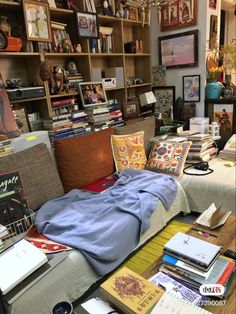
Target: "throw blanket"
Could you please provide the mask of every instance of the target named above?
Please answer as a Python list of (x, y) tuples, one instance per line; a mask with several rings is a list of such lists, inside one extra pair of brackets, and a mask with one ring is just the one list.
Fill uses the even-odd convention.
[(176, 195), (177, 189), (177, 185), (174, 179), (168, 175), (159, 174), (146, 170), (125, 169), (119, 174), (119, 178), (111, 188), (100, 194), (96, 194), (89, 192), (84, 192), (76, 189), (71, 191), (62, 197), (47, 202), (40, 208), (36, 215), (35, 225), (38, 231), (54, 241), (79, 249), (91, 264), (97, 274), (102, 276), (111, 271), (122, 262), (137, 245), (142, 234), (150, 227), (149, 219), (155, 208), (159, 198), (168, 211)]

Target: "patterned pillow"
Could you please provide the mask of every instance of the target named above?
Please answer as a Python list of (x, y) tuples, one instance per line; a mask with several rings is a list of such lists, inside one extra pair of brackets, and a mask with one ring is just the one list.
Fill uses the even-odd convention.
[(144, 169), (146, 162), (146, 156), (144, 148), (144, 132), (140, 131), (132, 134), (122, 135), (112, 135), (111, 138), (112, 150), (116, 168), (117, 171), (121, 171), (122, 169), (129, 168), (140, 169)]
[(191, 145), (191, 142), (180, 143), (162, 142), (155, 142), (152, 148), (146, 165), (146, 169), (174, 176), (181, 177), (183, 173), (184, 165), (186, 159), (188, 154), (189, 149)]

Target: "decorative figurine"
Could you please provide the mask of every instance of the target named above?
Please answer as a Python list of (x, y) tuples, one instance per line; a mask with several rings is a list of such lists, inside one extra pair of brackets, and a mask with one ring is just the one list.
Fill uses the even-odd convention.
[(74, 61), (70, 61), (70, 63), (69, 61), (67, 65), (67, 69), (69, 73), (69, 75), (70, 75), (74, 76), (79, 74), (78, 70), (77, 69), (76, 63)]

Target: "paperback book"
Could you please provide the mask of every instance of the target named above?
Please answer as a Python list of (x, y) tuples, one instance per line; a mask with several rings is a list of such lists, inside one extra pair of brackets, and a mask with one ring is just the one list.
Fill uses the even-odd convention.
[(164, 293), (164, 290), (159, 287), (155, 286), (155, 285), (126, 267), (119, 270), (101, 285), (100, 288), (102, 293), (108, 300), (112, 304), (117, 308), (127, 314), (147, 314)]

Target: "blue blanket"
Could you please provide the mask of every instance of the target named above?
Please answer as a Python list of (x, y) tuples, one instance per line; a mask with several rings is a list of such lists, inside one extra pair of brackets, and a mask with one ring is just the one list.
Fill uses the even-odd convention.
[(84, 192), (76, 189), (71, 191), (62, 197), (49, 201), (42, 206), (37, 213), (35, 223), (38, 231), (53, 240), (70, 246), (79, 249), (90, 263), (98, 275), (103, 275), (111, 271), (123, 261), (137, 245), (141, 236), (150, 226), (149, 218), (156, 207), (158, 200), (162, 201), (164, 206), (168, 211), (176, 195), (177, 189), (177, 185), (174, 179), (168, 175), (159, 174), (146, 170), (124, 169), (119, 175), (118, 179), (114, 185), (104, 193), (96, 194), (88, 192)]

